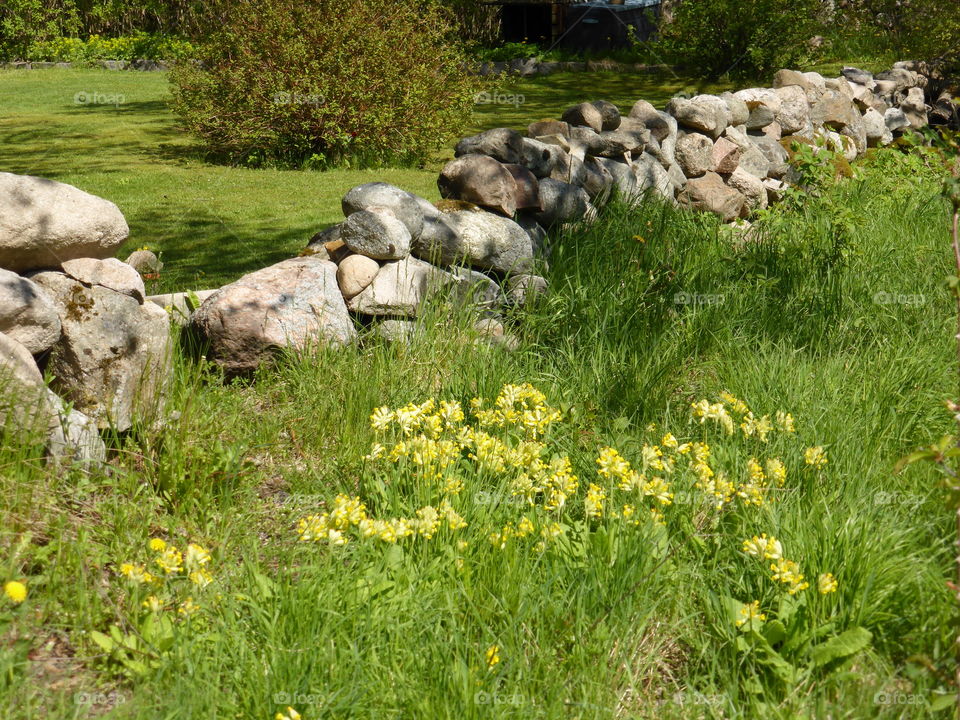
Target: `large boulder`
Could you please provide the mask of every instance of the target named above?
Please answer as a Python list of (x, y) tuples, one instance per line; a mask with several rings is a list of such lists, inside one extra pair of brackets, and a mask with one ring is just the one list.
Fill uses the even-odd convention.
[(596, 106), (590, 103), (585, 102), (569, 108), (562, 115), (562, 120), (566, 122), (571, 126), (585, 126), (590, 128), (597, 132), (603, 130), (604, 119), (603, 114)]
[(657, 110), (650, 102), (643, 100), (638, 100), (634, 105), (629, 113), (629, 117), (643, 124), (651, 133), (654, 138), (661, 142), (670, 132), (671, 128), (669, 120), (665, 116), (666, 114)]
[(0, 332), (20, 343), (34, 356), (46, 351), (59, 339), (61, 332), (61, 324), (58, 310), (50, 295), (41, 287), (30, 280), (10, 271), (0, 269)]
[[(399, 220), (389, 208), (372, 207), (366, 210), (357, 211), (348, 216), (341, 228), (340, 238), (350, 251), (378, 260), (397, 260), (406, 257), (410, 252), (412, 237), (406, 225)], [(424, 227), (421, 219), (419, 235)]]
[(856, 106), (851, 99), (835, 91), (826, 91), (816, 103), (811, 107), (810, 116), (815, 126), (820, 126), (837, 131), (842, 135), (849, 137), (854, 141), (858, 153), (864, 152), (866, 148), (866, 136), (862, 116)]
[(776, 94), (780, 100), (780, 108), (775, 114), (775, 121), (780, 125), (782, 133), (785, 136), (802, 133), (807, 130), (810, 123), (810, 104), (802, 87), (795, 85), (786, 85), (775, 90)]
[(562, 156), (566, 153), (561, 147), (534, 139), (523, 138), (521, 164), (532, 172), (537, 178), (541, 178), (550, 176), (554, 168), (562, 162)]
[(578, 221), (584, 217), (590, 205), (588, 194), (582, 188), (562, 181), (547, 178), (540, 181), (540, 198), (543, 211), (535, 216), (539, 222), (547, 228), (563, 222)]
[(89, 469), (101, 466), (106, 462), (106, 447), (99, 434), (96, 422), (76, 409), (72, 409), (54, 394), (49, 392), (51, 404), (56, 411), (53, 424), (48, 433), (46, 449), (49, 463), (55, 467), (74, 465)]
[(115, 258), (100, 259), (88, 258), (73, 259), (62, 263), (62, 269), (65, 274), (87, 286), (97, 285), (134, 298), (139, 302), (143, 304), (146, 294), (144, 283), (140, 273), (133, 267)]
[(747, 106), (749, 113), (745, 124), (748, 130), (757, 130), (766, 127), (774, 122), (782, 106), (782, 101), (780, 97), (774, 90), (765, 88), (751, 88), (735, 92), (734, 96), (743, 101)]
[(0, 267), (15, 271), (58, 266), (65, 260), (83, 257), (103, 258), (112, 255), (128, 236), (129, 230), (122, 213), (113, 203), (82, 191), (70, 185), (36, 177), (0, 172)]
[(730, 110), (722, 98), (710, 95), (699, 95), (689, 99), (679, 98), (672, 98), (667, 106), (667, 112), (673, 116), (681, 126), (694, 129), (704, 133), (715, 139), (719, 137), (728, 125)]
[(924, 91), (918, 87), (911, 87), (908, 91), (905, 98), (900, 104), (900, 108), (905, 115), (913, 129), (920, 129), (924, 127), (928, 124), (928, 116), (927, 107), (925, 101)]
[[(413, 248), (414, 255), (430, 262), (444, 266), (465, 265), (501, 272), (518, 271), (529, 267), (533, 258), (533, 249), (530, 237), (515, 221), (488, 212), (464, 210), (442, 214), (435, 224), (426, 227), (423, 235)], [(540, 189), (546, 183), (555, 182), (545, 179), (540, 182)]]
[(569, 123), (557, 120), (549, 119), (536, 121), (528, 125), (527, 132), (529, 138), (535, 138), (546, 135), (560, 135), (566, 137), (570, 137), (570, 127)]
[(644, 153), (634, 160), (634, 172), (637, 178), (637, 187), (640, 192), (649, 190), (666, 200), (673, 201), (675, 194), (675, 187), (668, 173), (657, 159), (649, 153)]
[(742, 151), (740, 147), (727, 137), (720, 137), (713, 146), (712, 153), (711, 168), (714, 172), (722, 174), (730, 174), (738, 167)]
[(863, 120), (867, 142), (870, 147), (875, 147), (888, 144), (892, 142), (893, 138), (892, 132), (888, 129), (883, 115), (873, 108), (869, 108), (863, 115)]
[(751, 210), (756, 210), (766, 208), (768, 204), (767, 191), (760, 178), (739, 167), (726, 178), (726, 185), (740, 192), (746, 199), (747, 207)]
[(614, 182), (613, 177), (606, 167), (594, 157), (589, 157), (584, 160), (585, 178), (582, 185), (592, 202), (605, 202), (611, 194)]
[(52, 295), (60, 311), (62, 335), (51, 350), (46, 368), (53, 376), (52, 388), (77, 410), (95, 421), (99, 427), (126, 431), (136, 422), (150, 423), (159, 418), (172, 369), (172, 348), (169, 317), (163, 309), (152, 303), (141, 304), (138, 300), (100, 285), (88, 286), (60, 272), (41, 272), (31, 278)]
[(509, 217), (516, 213), (516, 187), (512, 175), (500, 162), (484, 155), (471, 154), (454, 159), (443, 168), (438, 179), (438, 187), (442, 197), (463, 200), (498, 211)]
[(681, 134), (676, 141), (675, 155), (676, 161), (687, 178), (699, 177), (713, 169), (713, 154), (714, 142), (704, 134), (695, 132)]
[(615, 104), (605, 100), (598, 100), (590, 103), (600, 111), (602, 122), (601, 131), (612, 131), (617, 129), (621, 123), (621, 113)]
[(305, 349), (323, 343), (339, 345), (351, 342), (357, 334), (337, 284), (336, 274), (337, 266), (329, 261), (311, 257), (289, 259), (249, 274), (220, 290), (205, 301), (192, 317), (191, 327), (201, 339), (209, 343), (209, 355), (229, 373), (250, 372), (279, 348)]
[(702, 177), (689, 180), (679, 197), (681, 203), (694, 209), (713, 213), (719, 216), (723, 221), (727, 222), (739, 217), (743, 214), (746, 202), (744, 195), (734, 188), (727, 186), (718, 174), (711, 172)]
[(504, 166), (513, 177), (516, 187), (516, 206), (518, 210), (525, 210), (529, 209), (540, 210), (539, 191), (539, 186), (537, 178), (532, 171), (519, 164), (505, 164)]
[[(354, 213), (376, 207), (389, 209), (407, 228), (412, 237), (417, 237), (421, 231), (424, 217), (434, 217), (439, 213), (428, 201), (393, 185), (383, 182), (373, 182), (354, 187), (346, 193), (341, 203), (344, 216), (348, 217)], [(340, 239), (338, 235), (325, 237), (325, 241)], [(310, 242), (315, 243), (318, 239), (316, 238)]]
[(632, 167), (624, 162), (606, 158), (595, 158), (595, 161), (609, 173), (613, 181), (613, 187), (620, 199), (629, 202), (633, 201), (638, 195), (637, 190), (637, 180)]
[(498, 128), (485, 131), (475, 136), (464, 138), (457, 143), (455, 150), (455, 157), (471, 154), (477, 154), (489, 156), (503, 163), (515, 164), (520, 162), (522, 154), (522, 143), (523, 137), (519, 132), (505, 128)]

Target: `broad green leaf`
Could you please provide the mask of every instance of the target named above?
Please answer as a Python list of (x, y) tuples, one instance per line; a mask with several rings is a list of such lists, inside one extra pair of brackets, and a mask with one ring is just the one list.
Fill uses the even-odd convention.
[(109, 636), (97, 631), (91, 631), (90, 636), (94, 643), (98, 645), (103, 650), (108, 653), (112, 652), (115, 646), (114, 641)]
[(948, 694), (932, 693), (929, 699), (930, 707), (931, 712), (938, 712), (952, 707), (957, 704), (958, 700), (957, 694)]
[(786, 637), (786, 628), (782, 622), (778, 620), (770, 620), (764, 627), (762, 633), (764, 637), (770, 645), (775, 645), (783, 641)]
[(873, 635), (863, 627), (856, 627), (811, 648), (808, 653), (813, 667), (820, 667), (834, 661), (852, 656), (869, 646)]

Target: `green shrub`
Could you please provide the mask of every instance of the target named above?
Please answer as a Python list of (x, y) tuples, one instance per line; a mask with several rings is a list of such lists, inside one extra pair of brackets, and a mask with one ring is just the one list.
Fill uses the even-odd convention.
[(741, 77), (766, 77), (771, 71), (809, 61), (814, 53), (810, 41), (822, 28), (822, 0), (713, 0), (706, 2), (684, 0), (677, 5), (671, 22), (664, 24), (661, 30), (663, 46), (672, 61), (699, 75), (714, 78), (727, 75)]
[(293, 0), (249, 0), (231, 4), (224, 10), (222, 26), (199, 48), (198, 63), (182, 63), (171, 74), (174, 107), (186, 127), (202, 140), (210, 154), (236, 163), (329, 166), (351, 164), (416, 163), (461, 131), (469, 117), (478, 83), (466, 73), (464, 51), (450, 39), (451, 23), (439, 5), (421, 0), (369, 0), (344, 3), (327, 0), (306, 4)]

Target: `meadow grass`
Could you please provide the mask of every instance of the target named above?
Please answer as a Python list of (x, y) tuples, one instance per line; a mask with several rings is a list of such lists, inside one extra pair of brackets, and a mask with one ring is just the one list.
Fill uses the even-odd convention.
[[(20, 607), (0, 609), (0, 692), (9, 718), (270, 718), (290, 704), (308, 720), (345, 717), (662, 718), (939, 718), (927, 704), (952, 672), (954, 602), (944, 582), (952, 575), (951, 519), (929, 465), (892, 472), (900, 456), (949, 432), (952, 420), (941, 404), (956, 391), (952, 301), (941, 280), (949, 271), (947, 212), (934, 179), (921, 164), (890, 150), (868, 161), (855, 179), (759, 218), (749, 239), (736, 236), (710, 216), (689, 214), (648, 200), (637, 207), (610, 206), (598, 222), (555, 239), (549, 267), (550, 294), (510, 319), (521, 343), (515, 352), (475, 344), (469, 316), (437, 306), (408, 346), (366, 338), (356, 346), (282, 358), (249, 380), (226, 381), (208, 364), (180, 359), (168, 407), (180, 415), (163, 429), (142, 429), (114, 440), (109, 474), (45, 471), (37, 446), (7, 435), (0, 451), (4, 576), (26, 578), (30, 595)], [(406, 466), (362, 460), (378, 437), (369, 426), (372, 410), (428, 400), (493, 399), (505, 384), (530, 382), (563, 414), (547, 431), (545, 457), (568, 457), (580, 484), (562, 517), (564, 537), (539, 551), (536, 537), (510, 538), (502, 549), (488, 537), (528, 515), (539, 527), (552, 515), (512, 500), (510, 478), (464, 458), (454, 467), (466, 486), (450, 499), (468, 526), (394, 544), (358, 537), (342, 546), (298, 540), (298, 521), (330, 510), (338, 493), (359, 497), (376, 517), (412, 517), (418, 507), (440, 504), (437, 486)], [(734, 501), (718, 512), (683, 472), (671, 476), (676, 496), (661, 525), (614, 518), (623, 494), (596, 473), (599, 449), (612, 445), (639, 468), (643, 444), (659, 444), (668, 430), (682, 440), (710, 442), (715, 467), (739, 475), (750, 456), (783, 458), (787, 482), (760, 508)], [(201, 610), (158, 628), (140, 604), (148, 592), (118, 574), (121, 562), (151, 562), (151, 537), (209, 548), (213, 584), (188, 591)], [(759, 415), (792, 412), (796, 433), (773, 433), (767, 444), (696, 421), (689, 405), (731, 391)], [(760, 562), (741, 553), (742, 540), (764, 532), (775, 535), (812, 584), (795, 606)], [(731, 602), (754, 602), (790, 630), (769, 647), (736, 626)], [(604, 518), (588, 518), (584, 497), (591, 482), (609, 489)], [(822, 643), (863, 632), (858, 653), (823, 657)], [(803, 449), (823, 445), (829, 461), (821, 470), (803, 464)], [(815, 582), (824, 571), (837, 576), (838, 590), (821, 597)], [(123, 652), (102, 644), (109, 628), (137, 649)], [(491, 647), (500, 661), (488, 668)]]
[[(423, 168), (344, 169), (321, 172), (219, 166), (205, 163), (194, 140), (179, 130), (168, 106), (168, 81), (166, 72), (121, 72), (81, 68), (26, 71), (0, 70), (0, 102), (5, 110), (0, 121), (0, 170), (35, 175), (65, 182), (115, 202), (126, 216), (132, 232), (119, 257), (143, 246), (161, 253), (165, 268), (159, 279), (147, 281), (151, 293), (217, 288), (247, 273), (297, 254), (317, 231), (342, 220), (341, 199), (349, 188), (366, 182), (387, 181), (434, 201), (440, 199), (435, 181), (440, 167), (453, 156), (452, 146), (441, 151)], [(691, 82), (673, 75), (596, 73), (568, 74), (493, 83), (489, 101), (478, 105), (468, 134), (499, 126), (523, 128), (533, 120), (557, 116), (568, 106), (583, 101), (586, 87), (591, 98), (609, 98), (627, 111), (641, 97), (661, 105), (676, 92), (693, 88)]]

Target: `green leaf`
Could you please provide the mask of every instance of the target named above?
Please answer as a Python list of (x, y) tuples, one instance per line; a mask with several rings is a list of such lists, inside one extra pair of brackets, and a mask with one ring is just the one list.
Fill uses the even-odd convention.
[(948, 694), (932, 693), (929, 699), (930, 707), (931, 712), (938, 712), (952, 707), (957, 704), (958, 700), (957, 694)]
[(94, 643), (98, 645), (103, 650), (108, 653), (112, 652), (115, 646), (114, 641), (106, 635), (97, 631), (91, 631), (90, 636)]
[(786, 637), (787, 632), (786, 628), (782, 622), (778, 620), (770, 620), (764, 627), (762, 633), (764, 637), (770, 645), (775, 645), (783, 641)]
[(252, 574), (261, 596), (268, 600), (272, 598), (276, 590), (276, 583), (271, 579), (265, 575), (257, 571), (253, 571)]
[(811, 648), (808, 653), (813, 667), (820, 667), (837, 660), (847, 658), (868, 647), (872, 639), (872, 633), (863, 627), (856, 627)]

